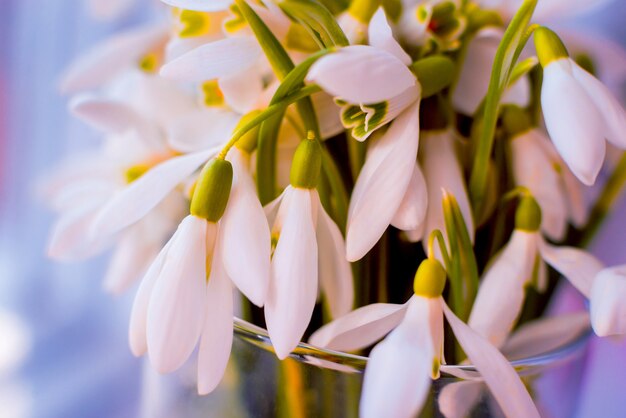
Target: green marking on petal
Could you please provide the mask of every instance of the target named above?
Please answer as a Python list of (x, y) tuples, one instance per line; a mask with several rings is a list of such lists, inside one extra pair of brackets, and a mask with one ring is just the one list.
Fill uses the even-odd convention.
[(362, 140), (366, 139), (369, 135), (385, 124), (385, 118), (389, 112), (389, 103), (388, 101), (373, 104), (361, 105), (348, 104), (338, 100), (335, 102), (340, 105), (343, 103), (341, 111), (341, 118), (343, 126), (347, 129), (352, 129), (352, 134), (355, 139)]
[(204, 83), (201, 86), (203, 97), (202, 103), (208, 107), (223, 106), (224, 104), (224, 97), (222, 92), (216, 80), (212, 80)]
[(225, 31), (232, 34), (237, 32), (245, 27), (247, 23), (241, 12), (237, 6), (234, 4), (230, 6), (230, 11), (233, 16), (224, 21), (223, 27)]
[(210, 17), (208, 13), (189, 10), (182, 10), (180, 14), (179, 19), (183, 27), (179, 32), (179, 36), (182, 38), (198, 37), (207, 34), (211, 30)]

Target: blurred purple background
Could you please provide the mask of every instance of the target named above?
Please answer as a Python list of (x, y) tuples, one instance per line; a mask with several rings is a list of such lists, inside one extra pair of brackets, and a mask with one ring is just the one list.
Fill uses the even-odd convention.
[[(133, 358), (127, 348), (126, 331), (132, 292), (121, 298), (112, 298), (101, 290), (101, 277), (106, 256), (85, 263), (65, 265), (53, 263), (43, 256), (52, 216), (33, 196), (34, 181), (69, 151), (97, 145), (97, 137), (92, 131), (68, 116), (66, 102), (55, 89), (58, 76), (71, 60), (117, 30), (134, 25), (149, 18), (156, 0), (138, 1), (124, 17), (112, 23), (95, 21), (86, 13), (85, 0), (0, 0), (0, 418), (36, 417), (40, 418), (105, 417), (138, 417), (141, 394), (141, 361)], [(622, 417), (626, 408), (626, 341), (608, 340), (593, 340), (588, 351), (577, 417)], [(592, 248), (606, 263), (626, 263), (626, 198), (622, 199)], [(626, 3), (618, 0), (610, 6), (576, 22), (626, 45)], [(14, 355), (8, 342), (12, 338), (19, 342), (26, 358)], [(21, 333), (15, 315), (26, 328)]]

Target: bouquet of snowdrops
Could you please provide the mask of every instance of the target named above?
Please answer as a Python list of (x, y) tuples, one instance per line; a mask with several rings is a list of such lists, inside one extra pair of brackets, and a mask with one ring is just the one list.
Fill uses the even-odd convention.
[[(70, 104), (71, 113), (105, 134), (101, 148), (87, 155), (75, 156), (47, 180), (46, 193), (60, 217), (53, 230), (48, 253), (58, 260), (80, 259), (114, 247), (104, 286), (116, 294), (140, 280), (130, 320), (130, 348), (137, 357), (147, 353), (155, 369), (166, 374), (180, 368), (197, 348), (198, 393), (209, 394), (222, 379), (232, 346), (234, 314), (267, 327), (278, 359), (285, 359), (301, 340), (332, 350), (357, 351), (371, 347), (361, 398), (361, 416), (412, 416), (419, 410), (442, 364), (467, 361), (475, 364), (506, 416), (539, 416), (519, 376), (500, 351), (518, 323), (540, 317), (557, 278), (564, 276), (589, 300), (592, 329), (600, 336), (626, 333), (626, 267), (608, 268), (582, 248), (594, 234), (626, 178), (626, 159), (604, 158), (626, 147), (626, 114), (609, 89), (595, 77), (602, 50), (586, 50), (578, 42), (567, 43), (548, 27), (551, 17), (591, 6), (592, 1), (336, 0), (163, 0), (170, 10), (163, 22), (119, 34), (75, 62), (63, 77), (62, 90), (75, 95)], [(593, 185), (604, 165), (608, 183), (590, 212), (583, 196), (583, 185)], [(579, 325), (554, 319), (539, 327), (544, 334)], [(444, 316), (452, 332), (444, 331)]]

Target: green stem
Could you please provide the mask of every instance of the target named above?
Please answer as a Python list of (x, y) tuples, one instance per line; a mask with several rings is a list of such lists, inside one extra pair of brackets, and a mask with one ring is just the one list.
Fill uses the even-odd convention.
[(218, 158), (224, 159), (228, 152), (236, 143), (240, 139), (248, 132), (263, 122), (285, 110), (287, 106), (320, 91), (321, 91), (320, 87), (313, 85), (309, 85), (287, 96), (280, 101), (267, 107), (266, 109), (253, 118), (247, 123), (237, 129), (232, 135), (230, 140), (223, 148), (218, 156)]
[(499, 46), (495, 57), (482, 120), (482, 130), (478, 142), (470, 179), (470, 192), (476, 219), (480, 219), (485, 205), (489, 161), (492, 151), (502, 95), (508, 84), (512, 70), (523, 48), (534, 30), (534, 26), (528, 28), (528, 24), (536, 6), (537, 0), (526, 0), (520, 8), (507, 29)]

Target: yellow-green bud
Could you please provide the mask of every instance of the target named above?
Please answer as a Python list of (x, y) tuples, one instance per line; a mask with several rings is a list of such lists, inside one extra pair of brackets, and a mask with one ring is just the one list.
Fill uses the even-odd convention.
[(484, 27), (493, 26), (502, 27), (504, 23), (501, 16), (497, 11), (493, 10), (487, 10), (476, 7), (473, 7), (468, 14), (468, 32), (475, 32), (479, 30)]
[(415, 295), (431, 298), (436, 298), (442, 295), (446, 282), (446, 271), (439, 261), (435, 259), (424, 259), (420, 265), (415, 275), (414, 284), (414, 291)]
[(565, 46), (562, 41), (555, 32), (545, 27), (540, 27), (534, 31), (534, 40), (537, 53), (541, 66), (545, 68), (547, 65), (556, 60), (569, 57), (569, 54)]
[[(256, 126), (247, 132), (240, 138), (239, 138), (235, 144), (237, 148), (249, 154), (253, 152), (257, 147), (260, 125), (256, 125)], [(238, 124), (235, 129), (235, 132), (244, 126), (261, 113), (261, 110), (254, 110), (244, 115), (240, 120)]]
[(362, 23), (368, 24), (374, 14), (380, 5), (381, 0), (353, 0), (349, 6), (348, 13)]
[(504, 128), (511, 138), (529, 130), (532, 126), (531, 118), (525, 110), (518, 106), (512, 105), (506, 105), (503, 110), (502, 119)]
[(322, 162), (322, 153), (321, 146), (315, 138), (313, 132), (309, 131), (305, 140), (301, 142), (296, 150), (291, 167), (290, 182), (293, 187), (308, 189), (316, 188), (320, 174)]
[(450, 1), (439, 3), (434, 6), (432, 10), (431, 21), (436, 21), (440, 22), (442, 21), (446, 21), (453, 18), (454, 13), (456, 9), (456, 5)]
[(442, 55), (434, 55), (415, 62), (411, 65), (411, 69), (416, 76), (422, 88), (421, 95), (422, 98), (427, 98), (439, 92), (449, 86), (453, 81), (455, 74), (455, 65), (452, 60)]
[(542, 212), (540, 207), (536, 200), (531, 195), (527, 195), (522, 197), (515, 214), (515, 229), (531, 232), (535, 232), (539, 230), (542, 222)]
[(190, 208), (190, 213), (195, 216), (214, 223), (219, 221), (223, 215), (227, 205), (232, 185), (233, 175), (233, 169), (231, 163), (225, 160), (216, 158), (211, 160), (205, 165), (195, 186)]

